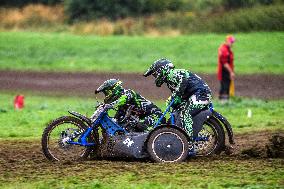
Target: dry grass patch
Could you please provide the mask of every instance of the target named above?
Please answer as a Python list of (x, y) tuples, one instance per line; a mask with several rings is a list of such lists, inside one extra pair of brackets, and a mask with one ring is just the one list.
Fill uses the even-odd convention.
[(65, 18), (64, 13), (63, 6), (58, 5), (54, 6), (48, 6), (37, 4), (35, 5), (29, 5), (22, 8), (12, 8), (8, 9), (4, 8), (0, 9), (0, 26), (5, 29), (23, 29), (31, 27), (48, 26), (54, 25), (57, 24), (63, 24)]

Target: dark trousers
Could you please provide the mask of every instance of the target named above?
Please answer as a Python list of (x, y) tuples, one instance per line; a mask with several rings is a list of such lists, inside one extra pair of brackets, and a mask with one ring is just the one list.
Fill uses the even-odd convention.
[(231, 80), (227, 78), (223, 78), (225, 79), (222, 79), (220, 83), (219, 98), (220, 100), (224, 100), (229, 99), (229, 94), (230, 84)]

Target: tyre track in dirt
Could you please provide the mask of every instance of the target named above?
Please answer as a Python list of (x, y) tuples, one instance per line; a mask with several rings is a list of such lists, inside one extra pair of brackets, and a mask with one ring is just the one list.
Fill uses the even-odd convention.
[[(121, 171), (127, 171), (131, 169), (135, 170), (138, 166), (138, 169), (144, 169), (148, 167), (149, 169), (153, 166), (160, 168), (164, 166), (163, 164), (155, 164), (149, 163), (149, 160), (115, 160), (111, 161), (105, 160), (95, 160), (79, 162), (61, 162), (57, 163), (48, 161), (44, 156), (41, 150), (41, 146), (40, 139), (1, 139), (0, 148), (0, 183), (12, 181), (16, 178), (18, 178), (22, 181), (32, 179), (45, 179), (51, 176), (57, 178), (64, 176), (80, 174), (80, 170), (90, 169), (96, 173), (95, 176), (104, 177), (107, 171), (112, 172), (116, 172), (121, 175)], [(257, 145), (260, 147), (264, 147), (268, 143), (268, 139), (276, 132), (268, 131), (263, 131), (255, 133), (238, 134), (235, 138), (236, 144), (234, 153), (231, 155), (224, 155), (209, 157), (203, 157), (191, 158), (185, 164), (189, 163), (192, 164), (200, 164), (200, 162), (225, 161), (259, 161), (259, 159), (252, 159), (241, 154), (241, 151)], [(168, 164), (169, 167), (175, 168), (178, 164)], [(261, 157), (264, 161), (269, 158)], [(105, 170), (99, 173), (98, 170)], [(279, 133), (283, 131), (277, 131)], [(124, 169), (126, 165), (127, 169)], [(108, 169), (104, 168), (108, 167)]]
[[(147, 98), (156, 99), (166, 99), (170, 94), (169, 90), (164, 85), (160, 88), (155, 87), (154, 80), (151, 76), (146, 78), (140, 74), (130, 73), (126, 74), (116, 73), (76, 73), (32, 72), (10, 71), (0, 71), (0, 91), (13, 91), (21, 93), (28, 91), (40, 94), (51, 95), (82, 96), (94, 96), (94, 90), (107, 79), (114, 78), (118, 78), (124, 82), (124, 87), (133, 89), (137, 91)], [(235, 83), (236, 91), (236, 96), (265, 99), (279, 99), (284, 98), (284, 75), (254, 74), (256, 75), (237, 75)], [(199, 74), (209, 85), (212, 90), (215, 97), (218, 95), (219, 83), (216, 78), (216, 75), (212, 74)]]

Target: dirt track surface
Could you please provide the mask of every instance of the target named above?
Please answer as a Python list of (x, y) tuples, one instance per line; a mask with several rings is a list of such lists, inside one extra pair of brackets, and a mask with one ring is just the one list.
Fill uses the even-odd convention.
[[(52, 73), (7, 71), (0, 71), (0, 91), (15, 91), (19, 92), (28, 91), (36, 92), (41, 94), (56, 95), (81, 96), (94, 96), (94, 90), (106, 80), (112, 78), (118, 78), (124, 82), (124, 87), (133, 89), (139, 92), (145, 97), (153, 99), (166, 99), (170, 94), (168, 89), (164, 86), (160, 88), (155, 87), (154, 80), (151, 76), (146, 78), (139, 74), (128, 74), (106, 73)], [(236, 96), (248, 97), (250, 98), (273, 99), (277, 99), (284, 98), (284, 75), (272, 75), (262, 74), (260, 75), (237, 75), (235, 83)], [(215, 97), (218, 95), (219, 83), (216, 78), (217, 75), (199, 74), (209, 85), (212, 90)]]
[(142, 161), (118, 161), (96, 160), (77, 162), (65, 162), (57, 163), (48, 161), (42, 153), (41, 148), (40, 139), (28, 140), (7, 140), (3, 139), (0, 143), (0, 183), (11, 182), (16, 179), (18, 181), (24, 182), (28, 180), (37, 180), (49, 178), (51, 177), (60, 179), (60, 177), (67, 176), (73, 176), (83, 174), (79, 171), (89, 171), (93, 174), (86, 174), (82, 177), (87, 177), (87, 179), (92, 179), (92, 177), (104, 179), (106, 174), (121, 174), (128, 171), (136, 171), (143, 175), (155, 174), (155, 170), (170, 172), (176, 169), (182, 169), (190, 165), (197, 166), (214, 164), (214, 161), (219, 163), (228, 162), (233, 162), (239, 164), (243, 163), (247, 166), (252, 164), (256, 164), (260, 163), (264, 165), (268, 163), (270, 165), (271, 159), (265, 158), (256, 158), (258, 159), (243, 156), (239, 153), (243, 150), (254, 146), (263, 147), (268, 143), (268, 139), (273, 133), (269, 131), (261, 131), (263, 132), (238, 135), (236, 137), (236, 146), (234, 153), (231, 155), (224, 155), (207, 158), (198, 157), (191, 159), (181, 165), (173, 164), (169, 164), (165, 167), (164, 164), (157, 164), (149, 163), (148, 160)]

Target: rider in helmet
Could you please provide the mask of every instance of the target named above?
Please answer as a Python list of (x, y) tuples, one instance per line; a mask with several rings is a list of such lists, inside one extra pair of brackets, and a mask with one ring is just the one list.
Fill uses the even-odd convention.
[(105, 96), (104, 102), (117, 110), (115, 117), (119, 124), (129, 125), (124, 121), (125, 116), (128, 112), (129, 108), (133, 108), (131, 112), (136, 114), (140, 121), (134, 125), (130, 125), (133, 127), (134, 126), (135, 131), (144, 131), (153, 127), (159, 117), (160, 118), (162, 115), (162, 111), (155, 105), (153, 103), (134, 91), (129, 89), (123, 89), (121, 80), (115, 79), (108, 79), (94, 92), (97, 93), (103, 92)]
[(193, 123), (192, 116), (193, 115), (210, 104), (211, 100), (211, 91), (207, 84), (197, 75), (187, 70), (183, 69), (175, 69), (174, 66), (170, 60), (163, 58), (154, 62), (148, 70), (144, 74), (145, 78), (146, 76), (153, 75), (155, 79), (155, 83), (157, 87), (161, 87), (162, 83), (166, 83), (168, 88), (171, 90), (172, 94), (170, 99), (174, 99), (173, 107), (174, 111), (178, 112), (181, 120), (181, 125), (190, 136), (192, 136), (192, 127)]

